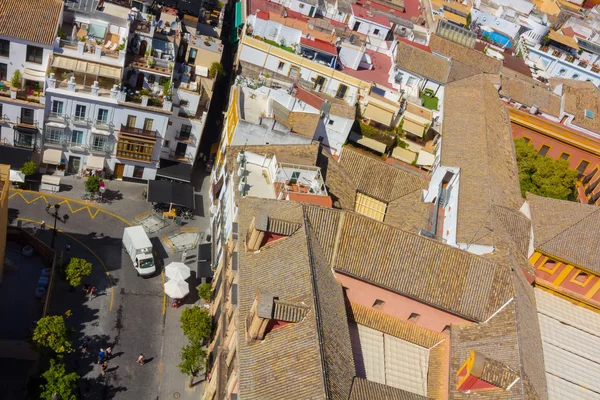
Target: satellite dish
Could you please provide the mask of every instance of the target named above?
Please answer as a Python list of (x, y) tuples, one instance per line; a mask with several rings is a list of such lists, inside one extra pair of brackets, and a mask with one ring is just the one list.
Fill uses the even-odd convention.
[(177, 22), (172, 22), (170, 25), (171, 30), (177, 30)]
[(157, 28), (160, 29), (162, 29), (164, 25), (164, 24), (163, 20), (159, 20), (157, 24)]

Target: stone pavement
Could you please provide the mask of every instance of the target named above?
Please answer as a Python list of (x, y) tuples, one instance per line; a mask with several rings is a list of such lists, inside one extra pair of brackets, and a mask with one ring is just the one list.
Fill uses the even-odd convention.
[[(118, 182), (120, 193), (129, 194), (109, 205), (102, 205), (102, 209), (110, 209), (107, 213), (98, 211), (94, 203), (87, 206), (82, 201), (70, 201), (61, 205), (60, 214), (68, 213), (70, 217), (67, 223), (58, 222), (58, 228), (64, 232), (57, 237), (56, 249), (64, 251), (67, 241), (71, 246), (71, 255), (86, 258), (93, 263), (93, 274), (86, 280), (99, 288), (99, 295), (90, 301), (84, 297), (81, 288), (72, 293), (64, 282), (58, 280), (52, 310), (59, 315), (71, 310), (67, 322), (77, 330), (77, 345), (85, 335), (92, 340), (90, 350), (94, 356), (86, 356), (78, 352), (69, 356), (69, 365), (82, 376), (81, 385), (82, 394), (91, 399), (172, 399), (177, 392), (183, 398), (198, 399), (202, 391), (202, 382), (190, 390), (185, 388), (189, 378), (178, 372), (179, 354), (185, 340), (178, 323), (182, 308), (174, 309), (164, 295), (162, 288), (163, 279), (161, 275), (146, 279), (137, 277), (129, 258), (121, 248), (122, 230), (134, 216), (149, 209), (150, 205), (139, 196), (144, 185), (113, 181), (108, 186)], [(52, 226), (53, 220), (45, 211), (45, 201), (54, 203), (63, 202), (60, 198), (25, 192), (18, 196), (12, 191), (9, 205), (15, 217), (22, 218), (23, 227), (37, 226), (36, 221), (45, 220), (48, 227)], [(160, 235), (179, 228), (171, 223), (167, 228), (150, 236), (162, 265), (181, 260), (181, 253), (171, 254), (161, 244)], [(109, 371), (105, 378), (101, 378), (99, 366), (94, 363), (98, 350), (114, 343), (115, 358), (109, 362)], [(208, 210), (208, 178), (205, 174), (198, 177), (195, 187), (204, 200), (199, 210)], [(199, 228), (203, 232), (209, 232), (209, 216), (202, 213), (186, 226)], [(193, 294), (197, 285), (195, 252), (188, 251), (188, 264), (192, 269), (192, 277), (188, 280)], [(136, 365), (135, 360), (142, 351), (149, 361), (145, 366)], [(49, 242), (51, 234), (49, 229), (39, 235)], [(75, 189), (71, 189), (68, 193), (76, 200)], [(104, 233), (105, 239), (95, 239), (98, 233)], [(77, 180), (72, 187), (79, 183), (83, 188), (83, 180)], [(187, 302), (197, 301), (191, 295)]]

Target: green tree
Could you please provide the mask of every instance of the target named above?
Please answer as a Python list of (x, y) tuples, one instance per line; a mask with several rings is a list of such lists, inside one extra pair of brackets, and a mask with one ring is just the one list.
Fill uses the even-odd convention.
[(181, 351), (181, 361), (178, 365), (180, 372), (190, 377), (189, 387), (193, 386), (193, 379), (204, 369), (206, 357), (206, 353), (199, 342), (194, 342), (183, 347)]
[(208, 283), (204, 283), (200, 285), (199, 285), (197, 289), (198, 289), (198, 296), (206, 302), (210, 301), (212, 294), (212, 285)]
[(192, 343), (201, 343), (204, 339), (208, 339), (210, 337), (212, 328), (212, 320), (207, 310), (198, 306), (185, 309), (180, 315), (180, 322), (183, 332)]
[(76, 287), (80, 285), (83, 278), (91, 274), (92, 268), (92, 264), (85, 259), (77, 258), (71, 258), (65, 270), (66, 280), (72, 287)]
[(210, 65), (209, 72), (209, 76), (212, 78), (217, 78), (223, 75), (224, 71), (222, 64), (218, 62), (214, 62)]
[(25, 176), (29, 176), (35, 174), (37, 171), (37, 164), (33, 161), (26, 161), (20, 169), (20, 173), (21, 171)]
[(523, 195), (528, 192), (545, 197), (574, 201), (577, 197), (576, 184), (579, 172), (569, 169), (569, 164), (567, 160), (559, 159), (555, 160), (551, 158), (538, 155), (536, 149), (530, 144), (525, 142), (523, 138), (515, 139), (515, 146), (521, 189)]
[(466, 22), (465, 27), (466, 29), (470, 29), (470, 26), (472, 21), (472, 17), (471, 13), (469, 13), (466, 18)]
[(39, 346), (48, 347), (56, 353), (60, 354), (72, 351), (72, 344), (69, 337), (72, 332), (66, 327), (64, 319), (62, 316), (46, 316), (38, 321), (33, 334), (33, 341)]
[(65, 364), (61, 361), (50, 359), (50, 368), (41, 375), (46, 381), (46, 383), (41, 385), (42, 392), (41, 394), (41, 398), (47, 400), (52, 400), (54, 394), (56, 399), (65, 400), (76, 400), (77, 398), (76, 394), (77, 382), (79, 378), (78, 374), (74, 372), (67, 374)]
[(17, 89), (20, 87), (21, 79), (21, 73), (18, 69), (14, 71), (14, 72), (10, 82), (11, 83), (11, 87)]
[(85, 182), (85, 188), (87, 192), (92, 193), (96, 193), (100, 190), (99, 189), (101, 179), (96, 175), (91, 175), (93, 176), (88, 177), (86, 181)]

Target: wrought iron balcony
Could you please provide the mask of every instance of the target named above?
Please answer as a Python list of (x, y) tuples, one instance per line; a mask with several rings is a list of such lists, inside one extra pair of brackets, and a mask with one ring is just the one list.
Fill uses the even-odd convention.
[(145, 129), (126, 126), (127, 125), (121, 125), (121, 127), (120, 132), (123, 134), (140, 136), (152, 138), (157, 138), (158, 134), (157, 130), (152, 129), (152, 130)]

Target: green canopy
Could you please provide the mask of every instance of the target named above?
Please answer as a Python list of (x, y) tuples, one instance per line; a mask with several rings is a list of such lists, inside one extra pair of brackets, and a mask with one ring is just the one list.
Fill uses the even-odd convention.
[(237, 2), (236, 4), (235, 11), (235, 28), (237, 28), (243, 25), (242, 16), (242, 4), (241, 2)]

